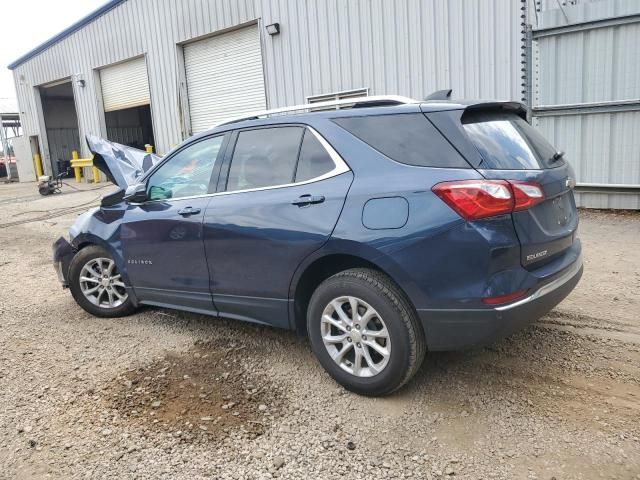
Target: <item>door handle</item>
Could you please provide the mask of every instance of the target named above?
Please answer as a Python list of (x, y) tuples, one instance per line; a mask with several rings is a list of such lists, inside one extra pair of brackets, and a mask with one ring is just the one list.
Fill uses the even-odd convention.
[(317, 204), (321, 203), (325, 201), (325, 197), (321, 195), (311, 195), (307, 194), (301, 196), (297, 199), (290, 203), (300, 207), (309, 205), (313, 204)]
[(178, 211), (178, 214), (184, 216), (188, 216), (200, 213), (202, 209), (198, 208), (194, 208), (189, 206)]

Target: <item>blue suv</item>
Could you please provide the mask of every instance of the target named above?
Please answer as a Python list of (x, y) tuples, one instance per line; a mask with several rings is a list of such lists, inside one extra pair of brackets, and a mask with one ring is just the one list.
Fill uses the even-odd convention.
[(82, 215), (70, 229), (70, 241), (61, 238), (54, 244), (54, 260), (60, 279), (83, 309), (99, 317), (130, 315), (139, 305), (160, 306), (295, 330), (308, 336), (319, 362), (335, 380), (348, 389), (366, 395), (387, 395), (404, 385), (418, 370), (426, 351), (450, 350), (488, 344), (541, 317), (569, 294), (582, 276), (581, 244), (577, 236), (578, 219), (573, 193), (574, 175), (567, 161), (527, 122), (525, 106), (512, 102), (415, 101), (401, 97), (369, 97), (269, 111), (233, 120), (190, 138), (162, 159), (90, 136), (88, 140), (95, 162), (121, 190), (104, 198), (101, 206)]

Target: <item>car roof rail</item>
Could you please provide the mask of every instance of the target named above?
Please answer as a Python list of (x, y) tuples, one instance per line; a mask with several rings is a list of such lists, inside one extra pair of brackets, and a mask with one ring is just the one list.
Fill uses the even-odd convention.
[(296, 112), (304, 113), (311, 110), (349, 105), (353, 108), (375, 107), (382, 106), (393, 106), (397, 105), (419, 103), (417, 100), (402, 96), (390, 95), (386, 96), (366, 96), (304, 104), (260, 111), (254, 112), (241, 116), (228, 119), (214, 125), (210, 128), (215, 128), (221, 126), (242, 121), (268, 117), (281, 114)]

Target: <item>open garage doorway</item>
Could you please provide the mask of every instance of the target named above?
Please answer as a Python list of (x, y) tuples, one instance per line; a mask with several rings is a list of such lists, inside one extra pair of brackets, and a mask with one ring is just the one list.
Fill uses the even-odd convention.
[(150, 104), (142, 106), (105, 112), (105, 116), (108, 140), (143, 150), (145, 149), (145, 145), (155, 145), (152, 124)]
[(141, 149), (148, 145), (155, 146), (150, 101), (150, 92), (145, 58), (142, 56), (102, 68), (99, 72), (101, 84), (107, 134), (107, 138), (111, 141)]
[(71, 81), (68, 80), (40, 87), (40, 93), (49, 152), (49, 157), (51, 164), (51, 171), (55, 174), (66, 171), (72, 157), (72, 151), (80, 151), (80, 141), (78, 125), (78, 120)]

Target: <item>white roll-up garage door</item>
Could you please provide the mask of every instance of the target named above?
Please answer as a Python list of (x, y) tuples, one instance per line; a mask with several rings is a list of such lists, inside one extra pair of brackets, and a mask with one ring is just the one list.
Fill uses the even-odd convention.
[(257, 26), (250, 26), (235, 31), (185, 45), (184, 55), (192, 133), (197, 133), (208, 129), (222, 120), (266, 108), (266, 102), (260, 39)]
[(104, 107), (104, 111), (108, 112), (150, 104), (150, 93), (146, 65), (144, 56), (135, 59), (104, 68), (100, 70), (100, 75)]

